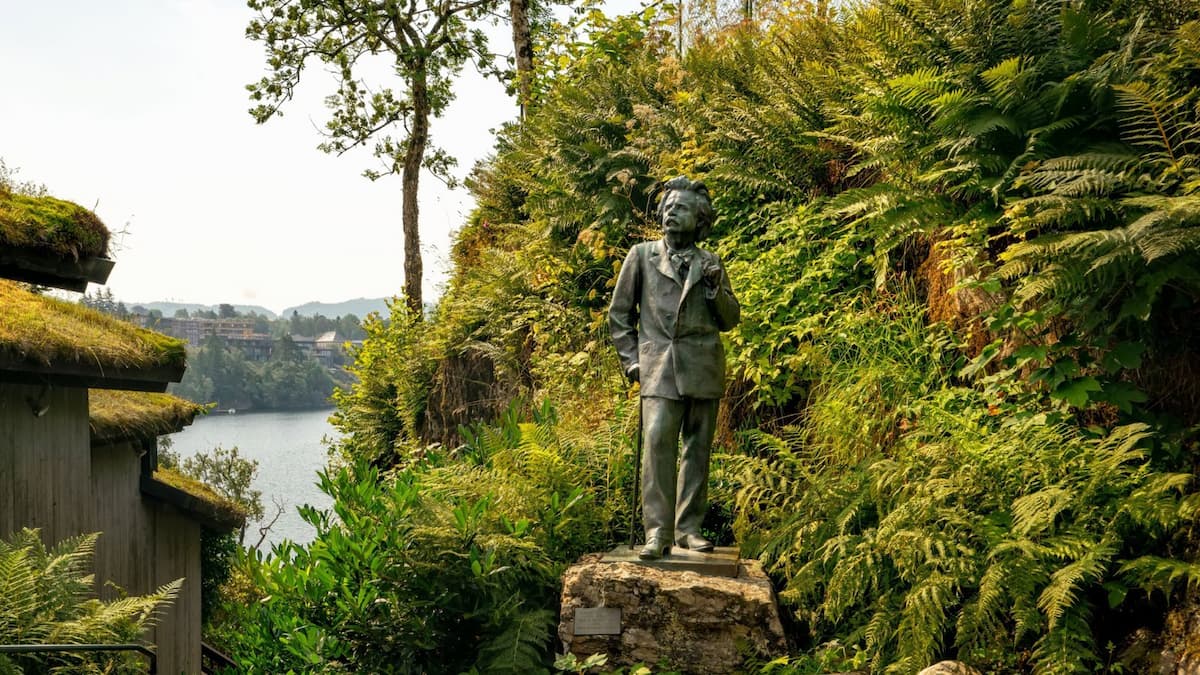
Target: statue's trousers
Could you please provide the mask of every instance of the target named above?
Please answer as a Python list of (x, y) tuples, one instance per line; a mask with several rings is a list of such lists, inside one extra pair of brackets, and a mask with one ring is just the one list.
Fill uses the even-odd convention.
[[(714, 399), (642, 397), (644, 451), (642, 461), (643, 522), (648, 540), (655, 537), (671, 542), (680, 534), (698, 534), (706, 512), (709, 463), (719, 401)], [(677, 457), (677, 448), (681, 448), (681, 457)]]

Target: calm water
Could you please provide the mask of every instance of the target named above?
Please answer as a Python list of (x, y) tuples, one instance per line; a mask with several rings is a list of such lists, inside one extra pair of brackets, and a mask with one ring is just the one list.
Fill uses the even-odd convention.
[[(238, 446), (241, 456), (259, 461), (259, 471), (252, 487), (262, 491), (262, 499), (268, 520), (275, 510), (272, 499), (277, 497), (285, 502), (285, 510), (268, 534), (262, 548), (268, 551), (271, 544), (286, 539), (307, 544), (315, 535), (313, 528), (302, 520), (297, 512), (297, 507), (306, 503), (322, 509), (331, 505), (331, 499), (316, 487), (317, 471), (324, 469), (327, 458), (326, 446), (321, 442), (324, 437), (337, 438), (337, 432), (327, 421), (330, 410), (312, 411), (242, 413), (234, 415), (216, 413), (201, 417), (182, 432), (170, 435), (174, 450), (183, 458), (220, 446), (227, 448)], [(246, 534), (246, 545), (253, 545), (259, 538), (257, 524), (251, 522)]]

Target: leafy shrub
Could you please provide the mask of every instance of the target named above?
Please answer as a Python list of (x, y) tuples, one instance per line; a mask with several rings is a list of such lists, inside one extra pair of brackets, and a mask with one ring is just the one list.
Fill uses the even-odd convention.
[(350, 672), (459, 672), (475, 663), (490, 667), (510, 658), (525, 666), (540, 664), (552, 614), (540, 608), (553, 585), (551, 565), (534, 543), (521, 534), (487, 531), (482, 520), (489, 506), (486, 500), (453, 504), (424, 496), (420, 475), (410, 470), (385, 479), (374, 469), (361, 466), (322, 476), (322, 488), (336, 499), (332, 513), (303, 509), (303, 517), (317, 528), (317, 538), (307, 546), (286, 543), (276, 546), (272, 556), (251, 553), (244, 563), (262, 600), (247, 607), (234, 620), (239, 629), (231, 648), (239, 661), (259, 672), (315, 669)]
[(475, 667), (482, 672), (536, 672), (549, 667), (551, 636), (556, 622), (557, 580), (565, 566), (583, 552), (611, 546), (615, 528), (628, 523), (619, 513), (627, 498), (628, 472), (620, 469), (630, 442), (615, 429), (611, 438), (582, 440), (562, 433), (553, 410), (544, 405), (533, 422), (520, 423), (514, 407), (498, 427), (479, 425), (463, 433), (470, 441), (454, 453), (430, 452), (386, 473), (363, 462), (321, 475), (321, 488), (335, 499), (331, 512), (302, 508), (302, 516), (318, 530), (315, 540), (308, 545), (280, 544), (269, 555), (249, 554), (242, 559), (236, 587), (230, 588), (217, 632), (221, 646), (257, 672), (315, 669), (352, 672), (461, 672)]

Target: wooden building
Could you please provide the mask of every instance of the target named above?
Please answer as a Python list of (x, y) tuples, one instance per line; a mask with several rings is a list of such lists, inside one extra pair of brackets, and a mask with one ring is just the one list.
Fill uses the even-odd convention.
[[(94, 507), (96, 530), (103, 533), (96, 546), (95, 577), (128, 593), (144, 595), (176, 579), (185, 579), (182, 590), (146, 639), (157, 647), (160, 673), (201, 673), (201, 542), (203, 529), (222, 534), (240, 528), (246, 518), (241, 509), (204, 485), (157, 465), (157, 436), (180, 431), (203, 407), (167, 394), (103, 390), (89, 392), (91, 455), (91, 491)], [(104, 584), (98, 590), (103, 599), (117, 598), (118, 590)]]
[[(35, 293), (13, 281), (0, 279), (0, 538), (26, 527), (39, 528), (47, 545), (81, 533), (101, 532), (96, 558), (97, 593), (112, 593), (110, 582), (130, 594), (145, 594), (168, 582), (184, 578), (183, 590), (146, 640), (156, 646), (160, 673), (200, 673), (200, 528), (228, 529), (239, 526), (244, 516), (205, 487), (156, 469), (156, 436), (178, 430), (199, 412), (197, 405), (160, 393), (185, 372), (185, 344), (72, 303)], [(0, 277), (76, 290), (106, 280), (111, 264), (104, 263), (107, 234), (95, 216), (75, 205), (46, 197), (24, 197), (14, 206), (14, 196), (0, 192)]]

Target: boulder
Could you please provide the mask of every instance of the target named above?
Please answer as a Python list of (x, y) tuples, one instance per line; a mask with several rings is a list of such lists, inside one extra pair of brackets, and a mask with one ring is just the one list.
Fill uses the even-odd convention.
[(957, 661), (946, 660), (930, 666), (920, 671), (917, 675), (980, 675), (979, 671), (961, 662)]
[[(702, 575), (695, 572), (660, 569), (628, 562), (602, 562), (600, 555), (588, 556), (567, 570), (563, 578), (562, 615), (558, 633), (566, 649), (581, 659), (596, 653), (608, 654), (608, 666), (663, 664), (686, 673), (735, 673), (748, 653), (771, 658), (787, 651), (778, 609), (771, 584), (757, 561), (742, 560), (735, 578)], [(620, 627), (617, 635), (576, 635), (575, 614), (578, 608), (620, 608)]]

